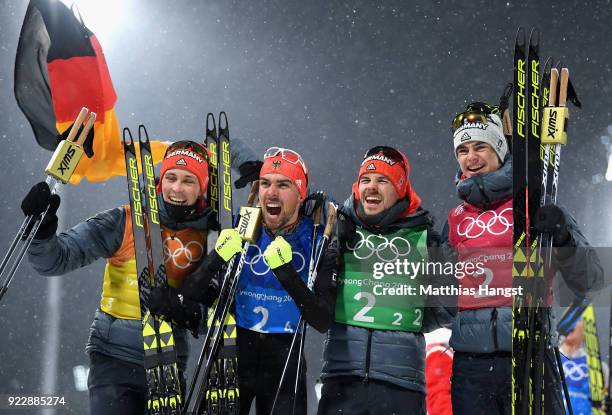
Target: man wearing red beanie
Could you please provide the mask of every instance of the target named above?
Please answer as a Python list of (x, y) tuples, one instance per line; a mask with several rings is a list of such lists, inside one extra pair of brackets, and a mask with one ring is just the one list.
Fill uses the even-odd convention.
[[(235, 316), (237, 325), (238, 369), (241, 414), (248, 414), (253, 401), (258, 415), (270, 415), (277, 388), (288, 356), (289, 349), (301, 315), (306, 322), (320, 332), (325, 332), (332, 323), (335, 298), (336, 250), (332, 243), (324, 256), (314, 284), (308, 284), (312, 276), (309, 271), (313, 245), (321, 241), (323, 225), (315, 233), (313, 220), (301, 209), (307, 199), (308, 170), (301, 156), (293, 150), (274, 147), (266, 151), (259, 176), (259, 201), (263, 215), (262, 222), (263, 228), (257, 241), (249, 247), (239, 279), (235, 297)], [(282, 388), (274, 410), (275, 414), (307, 414), (305, 361), (300, 367), (297, 397), (294, 393), (297, 373), (298, 347), (294, 347), (290, 357)], [(220, 253), (226, 261), (242, 249), (241, 235), (234, 229), (225, 229), (219, 237), (225, 247)], [(185, 294), (201, 292), (209, 280), (196, 278), (187, 280)]]
[[(57, 234), (58, 219), (56, 214), (60, 201), (44, 181), (34, 186), (22, 202), (22, 209), (26, 215), (37, 215), (50, 207), (28, 251), (30, 263), (42, 275), (61, 275), (91, 263), (100, 258), (106, 258), (106, 267), (103, 278), (101, 301), (95, 315), (86, 349), (91, 361), (88, 383), (91, 415), (141, 414), (145, 412), (147, 391), (143, 361), (144, 357), (141, 316), (130, 209), (127, 205), (104, 211), (64, 232)], [(147, 308), (173, 322), (181, 389), (185, 388), (184, 374), (188, 355), (187, 329), (196, 332), (202, 321), (202, 309), (200, 304), (179, 296), (176, 290), (189, 274), (210, 273), (211, 261), (206, 261), (205, 242), (211, 210), (206, 208), (205, 199), (208, 183), (208, 153), (203, 145), (191, 141), (179, 141), (168, 148), (161, 166), (158, 196), (159, 215), (163, 234), (151, 237), (162, 237), (168, 255), (165, 262), (169, 286), (156, 288), (150, 291)], [(241, 165), (250, 155), (244, 145), (238, 154), (232, 154), (232, 160)]]
[(409, 182), (410, 166), (405, 155), (392, 147), (378, 146), (369, 150), (362, 161), (352, 193), (338, 213), (338, 230), (340, 267), (337, 298), (335, 308), (335, 322), (326, 335), (322, 375), (323, 387), (318, 409), (318, 414), (400, 414), (425, 414), (425, 342), (423, 333), (450, 322), (451, 312), (439, 307), (426, 307), (426, 297), (419, 293), (422, 277), (421, 272), (410, 276), (394, 267), (398, 263), (425, 263), (436, 255), (432, 248), (437, 246), (438, 236), (433, 229), (433, 220), (427, 211), (421, 208), (421, 200)]

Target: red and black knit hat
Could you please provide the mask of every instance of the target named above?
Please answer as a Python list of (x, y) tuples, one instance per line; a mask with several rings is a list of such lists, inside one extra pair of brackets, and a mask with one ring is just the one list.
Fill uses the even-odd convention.
[(288, 149), (276, 147), (271, 147), (265, 152), (263, 165), (260, 171), (260, 177), (266, 174), (273, 173), (277, 173), (285, 176), (291, 180), (297, 188), (302, 200), (306, 198), (308, 185), (308, 171), (302, 157), (295, 151)]
[(364, 174), (371, 173), (377, 173), (383, 175), (388, 178), (394, 187), (400, 199), (408, 198), (410, 203), (408, 211), (414, 212), (421, 204), (421, 200), (414, 190), (409, 180), (410, 170), (410, 166), (407, 157), (400, 151), (390, 147), (384, 146), (377, 146), (372, 148), (366, 153), (360, 167), (357, 180), (353, 185), (353, 192), (355, 196), (355, 200), (359, 200), (360, 196), (359, 191), (359, 181)]
[(180, 169), (185, 170), (193, 174), (197, 177), (200, 188), (200, 196), (206, 195), (209, 179), (208, 173), (209, 161), (209, 156), (208, 151), (205, 146), (196, 142), (186, 140), (173, 143), (167, 150), (161, 165), (160, 176), (160, 181), (158, 185), (158, 191), (161, 192), (161, 182), (166, 172), (171, 169)]

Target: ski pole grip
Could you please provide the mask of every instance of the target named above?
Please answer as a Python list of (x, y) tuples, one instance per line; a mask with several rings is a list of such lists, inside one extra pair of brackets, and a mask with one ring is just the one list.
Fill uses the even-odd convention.
[(550, 77), (550, 81), (549, 106), (556, 106), (557, 102), (558, 94), (558, 83), (559, 73), (557, 68), (552, 68), (551, 70)]
[(503, 132), (505, 136), (512, 136), (512, 123), (510, 117), (508, 108), (503, 112), (502, 116), (502, 120)]
[(569, 77), (569, 70), (566, 68), (562, 68), (560, 76), (559, 107), (565, 107), (566, 105), (568, 89)]
[(331, 236), (332, 231), (337, 215), (337, 209), (334, 203), (330, 202), (329, 201), (328, 207), (328, 211), (327, 220), (324, 232), (324, 236), (325, 236), (329, 239)]
[(251, 187), (251, 189), (247, 198), (247, 206), (252, 206), (255, 204), (255, 200), (257, 196), (259, 187), (259, 181), (257, 180), (255, 181), (254, 181)]
[(322, 204), (319, 204), (315, 210), (314, 213), (313, 217), (313, 221), (315, 225), (319, 225), (321, 224), (322, 208)]
[(91, 112), (87, 121), (81, 133), (76, 141), (76, 144), (81, 147), (82, 147), (89, 133), (95, 122), (96, 118), (96, 113), (92, 112)]
[(66, 139), (66, 141), (74, 141), (74, 139), (85, 119), (89, 111), (86, 107), (83, 107), (79, 113)]

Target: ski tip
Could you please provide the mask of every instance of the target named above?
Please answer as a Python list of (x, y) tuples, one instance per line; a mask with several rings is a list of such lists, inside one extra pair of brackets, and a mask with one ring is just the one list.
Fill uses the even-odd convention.
[(221, 111), (219, 114), (219, 129), (226, 130), (227, 130), (228, 126), (228, 124), (227, 115), (225, 111)]
[(139, 141), (143, 142), (148, 141), (149, 141), (149, 138), (148, 133), (145, 126), (142, 124), (140, 124), (138, 128), (138, 131)]
[(529, 38), (529, 42), (530, 46), (539, 46), (540, 40), (540, 32), (538, 28), (536, 27), (532, 27), (530, 33)]
[(207, 113), (206, 118), (206, 132), (207, 136), (216, 136), (216, 125), (215, 118), (213, 113)]
[(519, 26), (517, 30), (515, 43), (519, 46), (524, 46), (526, 42), (526, 33), (525, 29), (521, 26)]
[(127, 145), (133, 144), (133, 137), (131, 132), (129, 128), (128, 127), (124, 127), (123, 132), (123, 143)]

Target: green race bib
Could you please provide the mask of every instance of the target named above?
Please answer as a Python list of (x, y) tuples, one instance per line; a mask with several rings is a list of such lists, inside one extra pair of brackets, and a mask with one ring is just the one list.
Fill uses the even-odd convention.
[(385, 330), (420, 332), (423, 320), (426, 296), (421, 294), (420, 287), (423, 283), (423, 276), (421, 270), (428, 258), (427, 247), (427, 227), (414, 229), (402, 229), (386, 234), (374, 234), (358, 226), (355, 239), (343, 247), (343, 264), (339, 283), (335, 314), (335, 320), (340, 323), (369, 328)]

